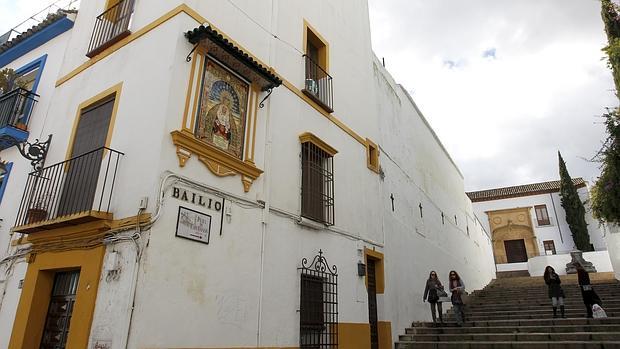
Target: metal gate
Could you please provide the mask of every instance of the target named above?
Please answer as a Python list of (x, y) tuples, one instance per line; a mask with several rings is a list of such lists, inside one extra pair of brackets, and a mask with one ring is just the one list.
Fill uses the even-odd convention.
[(337, 287), (337, 269), (335, 265), (330, 267), (320, 249), (318, 255), (308, 264), (308, 259), (303, 258), (299, 269), (301, 273), (300, 308), (300, 348), (325, 349), (338, 348), (338, 310)]
[(46, 320), (42, 339), (40, 349), (64, 349), (67, 341), (72, 313), (75, 301), (80, 271), (76, 271), (62, 272), (56, 273)]
[(378, 349), (379, 338), (378, 337), (378, 322), (377, 309), (376, 286), (376, 264), (374, 259), (368, 258), (367, 261), (368, 306), (369, 312), (370, 335), (371, 343), (371, 349)]

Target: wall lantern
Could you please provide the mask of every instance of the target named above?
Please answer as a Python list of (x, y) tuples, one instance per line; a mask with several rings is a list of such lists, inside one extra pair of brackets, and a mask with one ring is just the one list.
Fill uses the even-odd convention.
[(363, 277), (366, 275), (366, 266), (363, 262), (359, 261), (357, 265), (357, 270), (358, 276)]

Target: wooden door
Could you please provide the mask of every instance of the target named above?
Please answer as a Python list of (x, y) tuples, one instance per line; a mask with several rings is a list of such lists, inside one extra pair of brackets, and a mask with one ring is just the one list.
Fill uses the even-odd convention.
[(40, 347), (42, 349), (64, 349), (67, 342), (72, 314), (75, 302), (80, 272), (79, 271), (62, 272), (56, 273), (49, 306)]
[(379, 338), (378, 337), (378, 322), (377, 309), (376, 286), (376, 264), (375, 260), (369, 258), (367, 261), (367, 272), (368, 294), (369, 321), (370, 327), (370, 331), (371, 349), (378, 349)]
[(504, 241), (505, 248), (506, 252), (507, 260), (508, 263), (514, 263), (527, 262), (528, 258), (524, 240), (520, 239), (518, 240), (508, 240)]

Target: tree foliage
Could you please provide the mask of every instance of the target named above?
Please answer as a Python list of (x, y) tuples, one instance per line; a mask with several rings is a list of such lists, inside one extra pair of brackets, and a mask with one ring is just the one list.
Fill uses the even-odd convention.
[(0, 95), (9, 92), (14, 89), (17, 85), (18, 76), (13, 69), (8, 68), (0, 69)]
[(566, 220), (569, 226), (576, 248), (582, 251), (591, 251), (590, 239), (585, 218), (585, 208), (579, 196), (576, 188), (569, 174), (564, 161), (560, 153), (558, 152), (559, 161), (560, 183), (560, 187), (561, 205), (564, 209), (566, 214)]
[[(595, 218), (609, 222), (620, 223), (620, 112), (618, 108), (608, 110), (604, 115), (607, 137), (595, 159), (601, 163), (601, 175), (592, 189), (592, 208)], [(602, 49), (607, 55), (607, 66), (611, 69), (616, 89), (616, 95), (620, 100), (620, 18), (618, 6), (610, 0), (602, 0), (602, 14), (609, 45)]]

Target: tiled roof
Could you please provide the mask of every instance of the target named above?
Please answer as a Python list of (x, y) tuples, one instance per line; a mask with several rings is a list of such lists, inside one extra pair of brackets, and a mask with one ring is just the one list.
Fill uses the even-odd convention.
[(0, 54), (8, 50), (23, 41), (35, 34), (41, 31), (50, 25), (54, 23), (60, 19), (67, 17), (67, 14), (77, 12), (72, 10), (60, 10), (54, 13), (51, 13), (40, 23), (32, 27), (11, 40), (1, 45), (0, 46)]
[[(560, 180), (556, 181), (552, 181), (537, 183), (515, 186), (492, 189), (470, 192), (466, 193), (472, 202), (476, 202), (496, 200), (517, 197), (529, 196), (555, 192), (559, 192), (560, 188)], [(573, 178), (573, 184), (578, 188), (586, 186), (586, 184), (583, 178)]]
[(258, 62), (241, 48), (237, 46), (209, 25), (206, 26), (202, 25), (185, 33), (186, 37), (190, 43), (197, 44), (206, 39), (211, 40), (215, 45), (219, 46), (219, 49), (216, 48), (208, 53), (216, 55), (218, 59), (226, 59), (225, 57), (229, 55), (242, 63), (245, 67), (236, 67), (244, 71), (236, 71), (240, 73), (252, 74), (248, 70), (254, 71), (258, 77), (260, 77), (263, 82), (261, 87), (265, 90), (282, 85), (281, 79), (269, 69)]

